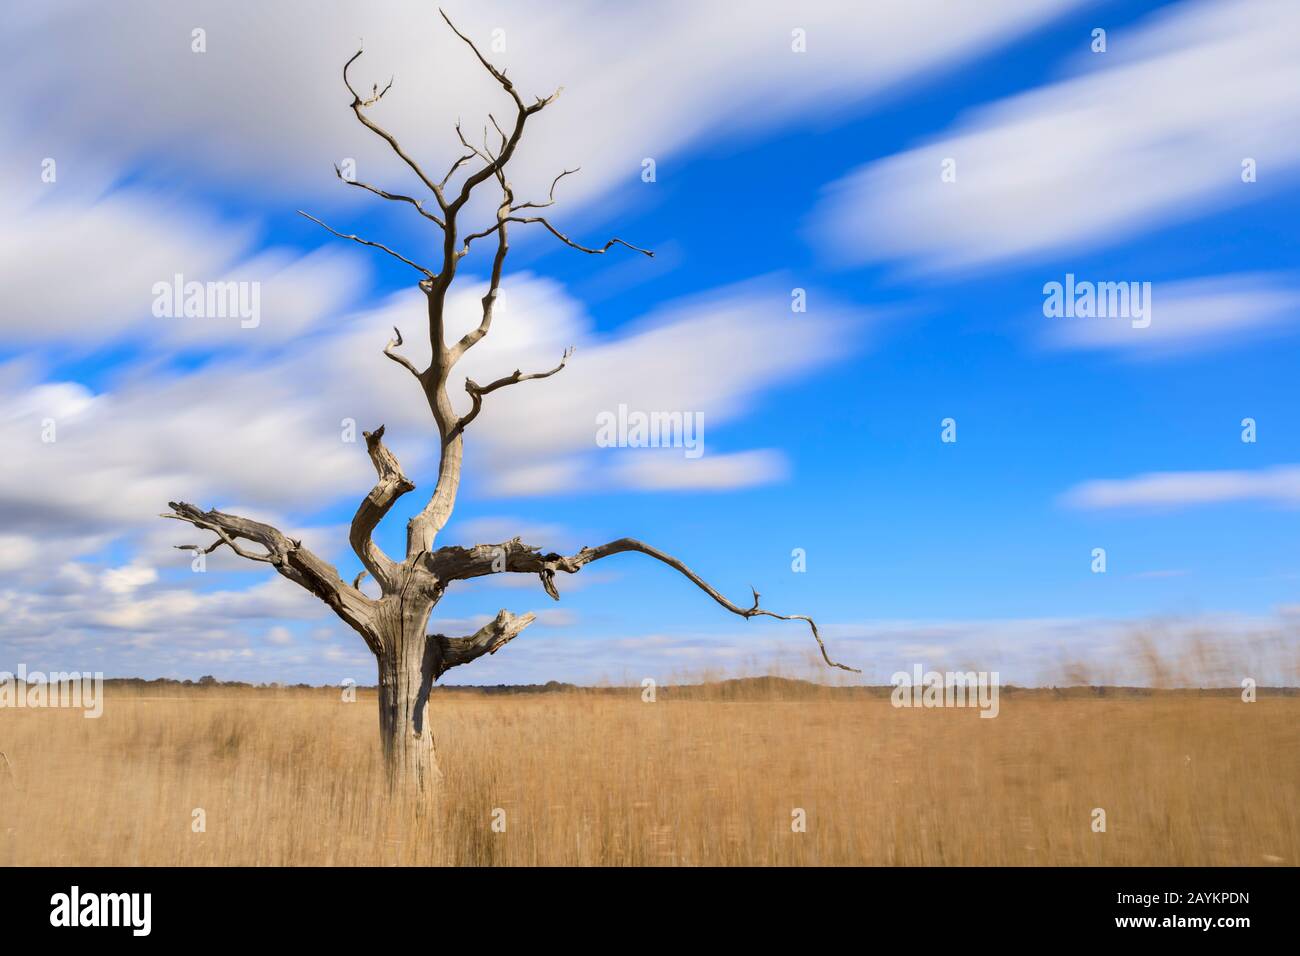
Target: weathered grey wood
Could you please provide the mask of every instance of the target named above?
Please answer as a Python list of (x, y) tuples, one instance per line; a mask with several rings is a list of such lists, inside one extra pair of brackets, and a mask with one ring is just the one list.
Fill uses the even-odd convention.
[(415, 484), (405, 476), (396, 458), (382, 443), (384, 428), (383, 424), (373, 432), (363, 432), (371, 459), (378, 475), (378, 482), (360, 505), (352, 521), (349, 538), (352, 548), (367, 570), (386, 593), (401, 585), (400, 569), (372, 540), (373, 532), (395, 501), (407, 492), (415, 488)]
[(468, 637), (451, 638), (438, 634), (431, 634), (427, 639), (437, 645), (438, 658), (435, 677), (439, 677), (452, 667), (468, 663), (486, 654), (493, 654), (514, 638), (535, 620), (535, 614), (529, 612), (518, 617), (503, 608), (492, 621)]

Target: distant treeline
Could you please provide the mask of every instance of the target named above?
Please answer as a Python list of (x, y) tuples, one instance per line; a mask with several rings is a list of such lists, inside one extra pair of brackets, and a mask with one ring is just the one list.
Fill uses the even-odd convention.
[[(692, 683), (658, 685), (655, 690), (656, 695), (676, 699), (794, 700), (814, 698), (888, 698), (894, 689), (892, 685), (872, 686), (836, 686), (783, 677), (751, 677)], [(1163, 688), (1112, 686), (1033, 687), (1002, 685), (999, 694), (1010, 697), (1067, 698), (1143, 698), (1157, 696), (1187, 696), (1240, 697), (1241, 688)], [(325, 690), (338, 691), (341, 685), (282, 684), (278, 682), (259, 684), (237, 681), (220, 681), (210, 675), (194, 680), (114, 678), (104, 680), (105, 688), (146, 692), (163, 692), (179, 690), (224, 690), (320, 692)], [(528, 695), (558, 693), (601, 695), (642, 694), (641, 685), (619, 686), (584, 686), (565, 682), (551, 681), (544, 684), (436, 685), (432, 692), (441, 695), (469, 694), (482, 695)], [(1300, 687), (1259, 687), (1257, 693), (1262, 696), (1300, 696)], [(374, 691), (374, 685), (357, 685), (357, 691)]]

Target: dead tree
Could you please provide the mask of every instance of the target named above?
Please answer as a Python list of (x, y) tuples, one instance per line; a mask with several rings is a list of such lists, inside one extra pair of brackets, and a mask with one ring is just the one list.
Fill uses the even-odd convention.
[[(363, 434), (378, 480), (352, 518), (349, 541), (365, 570), (350, 584), (341, 579), (337, 569), (271, 525), (182, 502), (171, 502), (167, 516), (216, 534), (208, 546), (180, 545), (182, 549), (209, 552), (225, 545), (241, 557), (270, 564), (278, 573), (316, 595), (361, 636), (377, 659), (381, 737), (390, 784), (397, 790), (422, 796), (435, 788), (440, 777), (426, 706), (431, 687), (447, 670), (500, 650), (534, 620), (532, 613), (517, 616), (504, 609), (471, 636), (449, 637), (425, 631), (432, 610), (451, 583), (501, 573), (537, 575), (548, 596), (558, 601), (557, 574), (574, 574), (590, 563), (625, 552), (639, 552), (677, 570), (727, 610), (746, 619), (759, 616), (807, 622), (828, 666), (855, 670), (831, 660), (811, 617), (777, 614), (761, 607), (757, 590), (749, 607), (733, 603), (678, 559), (638, 540), (626, 537), (568, 555), (546, 553), (515, 538), (503, 543), (437, 547), (436, 538), (451, 517), (461, 479), (464, 437), (489, 395), (506, 387), (553, 376), (564, 368), (572, 349), (551, 370), (527, 374), (518, 370), (484, 385), (465, 379), (470, 408), (458, 415), (448, 393), (455, 364), (490, 332), (512, 225), (539, 224), (565, 245), (588, 254), (602, 254), (617, 245), (647, 256), (654, 254), (615, 237), (599, 247), (587, 247), (569, 238), (537, 211), (553, 205), (556, 185), (573, 169), (554, 177), (547, 200), (516, 203), (506, 171), (529, 120), (556, 100), (560, 91), (527, 104), (505, 72), (494, 67), (444, 14), (444, 19), (510, 99), (515, 115), (508, 131), (490, 116), (495, 142), (472, 146), (457, 123), (456, 131), (465, 151), (440, 180), (428, 175), (391, 134), (368, 117), (367, 110), (387, 94), (393, 83), (362, 97), (348, 75), (362, 51), (349, 58), (342, 71), (355, 116), (408, 166), (430, 195), (418, 199), (338, 176), (346, 183), (391, 201), (407, 204), (441, 231), (441, 256), (437, 270), (427, 268), (380, 243), (338, 232), (314, 217), (306, 216), (337, 236), (378, 249), (417, 270), (426, 300), (431, 362), (422, 370), (397, 350), (404, 342), (397, 328), (383, 353), (412, 376), (429, 406), (439, 436), (439, 467), (433, 492), (423, 509), (408, 522), (405, 556), (394, 561), (374, 543), (373, 532), (398, 499), (416, 487), (383, 442), (384, 426)], [(449, 345), (444, 335), (444, 305), (459, 263), (480, 239), (496, 243), (479, 325)], [(493, 225), (462, 235), (459, 217), (476, 187), (493, 181), (501, 194)], [(382, 596), (372, 599), (358, 588), (367, 572), (378, 585)]]

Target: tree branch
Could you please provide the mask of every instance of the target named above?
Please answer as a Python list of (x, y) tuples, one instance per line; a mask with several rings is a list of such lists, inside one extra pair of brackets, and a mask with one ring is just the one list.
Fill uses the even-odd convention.
[(485, 166), (467, 178), (456, 200), (451, 203), (447, 209), (449, 222), (454, 216), (453, 210), (457, 211), (467, 202), (472, 191), (478, 184), (495, 175), (508, 163), (522, 134), (527, 117), (539, 112), (559, 97), (561, 89), (545, 98), (538, 97), (532, 105), (526, 105), (514, 85), (503, 72), (494, 67), (483, 55), (469, 38), (459, 31), (444, 11), (440, 10), (440, 14), (451, 29), (473, 52), (478, 60), (514, 101), (517, 111), (515, 126), (508, 138), (503, 135), (503, 144), (496, 157)]
[(404, 474), (396, 458), (383, 443), (384, 425), (372, 432), (363, 432), (369, 454), (378, 476), (378, 482), (360, 505), (352, 520), (349, 537), (352, 548), (367, 570), (387, 594), (398, 585), (399, 567), (372, 540), (373, 532), (396, 500), (416, 486)]
[[(482, 311), (480, 325), (464, 335), (449, 353), (449, 363), (454, 364), (470, 348), (488, 334), (494, 315), (495, 305), (498, 298), (505, 259), (509, 248), (506, 224), (513, 195), (511, 188), (498, 171), (503, 197), (497, 212), (497, 228), (498, 242), (490, 274), (488, 290), (481, 300)], [(471, 237), (466, 240), (457, 257), (468, 254)]]
[(434, 676), (435, 680), (452, 667), (468, 663), (486, 654), (493, 654), (535, 621), (536, 615), (530, 612), (517, 617), (503, 608), (493, 620), (469, 637), (451, 638), (438, 634), (428, 634), (428, 641), (436, 644), (439, 652)]
[(218, 527), (210, 528), (218, 535), (218, 539), (206, 548), (201, 548), (196, 545), (179, 545), (173, 546), (179, 550), (190, 551), (203, 554), (210, 554), (223, 545), (229, 546), (234, 553), (247, 559), (267, 563), (273, 563), (272, 558), (269, 554), (258, 554), (245, 550), (222, 529)]
[(621, 538), (595, 548), (585, 547), (575, 555), (565, 556), (556, 553), (542, 554), (539, 549), (523, 544), (518, 537), (499, 545), (477, 545), (469, 549), (454, 547), (440, 549), (427, 557), (427, 568), (442, 581), (463, 580), (500, 572), (537, 573), (548, 594), (555, 600), (560, 600), (554, 579), (556, 572), (575, 573), (588, 564), (606, 557), (626, 552), (639, 552), (655, 559), (678, 571), (727, 610), (744, 618), (764, 616), (786, 621), (798, 620), (807, 623), (827, 666), (861, 674), (859, 669), (831, 660), (813, 618), (803, 615), (783, 615), (761, 608), (759, 591), (753, 590), (754, 604), (747, 608), (733, 603), (677, 558), (635, 539)]
[[(471, 152), (458, 158), (452, 165), (444, 177), (439, 184), (440, 188), (444, 189), (457, 170), (465, 163), (472, 159), (477, 155), (477, 151), (471, 147)], [(458, 134), (460, 130), (459, 121), (456, 126)]]
[(388, 341), (383, 351), (386, 356), (411, 372), (423, 384), (421, 373), (409, 359), (391, 350), (403, 345), (403, 339), (399, 329), (394, 325), (395, 338)]
[(334, 168), (337, 176), (342, 182), (365, 190), (382, 198), (389, 200), (409, 203), (425, 218), (444, 228), (445, 224), (441, 218), (423, 208), (423, 200), (418, 200), (412, 197), (401, 194), (391, 193), (360, 181), (347, 179), (343, 177), (340, 167), (336, 164)]
[[(604, 254), (613, 246), (620, 245), (651, 258), (655, 257), (654, 252), (634, 245), (617, 237), (612, 238), (599, 248), (587, 247), (571, 239), (556, 228), (545, 217), (537, 216), (525, 217), (507, 216), (500, 219), (495, 226), (467, 235), (463, 241), (463, 248), (466, 252), (470, 244), (474, 241), (504, 229), (507, 223), (529, 224), (540, 223), (555, 236), (568, 246), (584, 253), (595, 255)], [(511, 209), (529, 208), (525, 205)]]
[(522, 374), (518, 369), (512, 374), (499, 379), (486, 386), (480, 386), (471, 379), (466, 379), (465, 387), (471, 398), (472, 408), (458, 420), (452, 431), (453, 436), (460, 434), (480, 413), (484, 396), (503, 387), (525, 381), (543, 379), (547, 378), (557, 373), (565, 367), (568, 360), (574, 352), (574, 347), (570, 346), (563, 354), (561, 362), (553, 369), (539, 373)]
[(560, 90), (548, 97), (544, 98), (538, 97), (533, 105), (526, 107), (522, 99), (513, 84), (506, 76), (504, 72), (496, 69), (483, 55), (474, 43), (457, 28), (444, 11), (440, 9), (439, 13), (455, 34), (468, 45), (483, 66), (502, 86), (505, 91), (511, 96), (519, 110), (527, 114), (531, 114), (539, 111), (552, 102), (559, 96)]
[(545, 208), (555, 204), (555, 189), (559, 181), (566, 176), (574, 174), (581, 170), (579, 166), (574, 169), (570, 170), (565, 170), (555, 177), (548, 193), (548, 200), (542, 203), (532, 202), (528, 202), (510, 207), (512, 212), (532, 208)]
[(441, 188), (430, 179), (421, 168), (402, 148), (398, 142), (392, 135), (369, 119), (362, 111), (377, 101), (391, 88), (392, 80), (382, 92), (376, 92), (371, 98), (363, 100), (354, 89), (348, 76), (348, 70), (354, 61), (362, 55), (363, 50), (359, 50), (345, 64), (343, 70), (343, 79), (348, 90), (353, 96), (353, 101), (350, 105), (359, 121), (364, 126), (386, 141), (397, 156), (402, 159), (424, 184), (433, 193), (441, 208), (446, 209)]
[[(408, 524), (407, 560), (431, 549), (436, 536), (449, 519), (458, 493), (463, 460), (463, 439), (455, 427), (459, 421), (446, 390), (447, 373), (468, 347), (487, 333), (506, 251), (506, 235), (503, 227), (488, 293), (484, 300), (484, 313), (479, 328), (460, 340), (455, 350), (445, 347), (444, 316), (446, 294), (455, 277), (459, 254), (457, 243), (457, 215), (477, 186), (495, 175), (506, 197), (497, 219), (507, 213), (511, 198), (508, 184), (501, 172), (510, 160), (521, 137), (527, 118), (555, 100), (560, 91), (528, 107), (505, 75), (490, 64), (467, 37), (459, 31), (443, 11), (442, 16), (454, 33), (469, 46), (481, 63), (514, 101), (516, 108), (515, 124), (494, 158), (490, 157), (483, 167), (465, 177), (455, 201), (446, 202), (438, 186), (435, 190), (445, 215), (442, 268), (437, 277), (429, 280), (426, 292), (428, 301), (429, 333), (432, 356), (430, 367), (423, 380), (426, 396), (439, 429), (441, 441), (438, 479), (428, 503)], [(478, 153), (460, 134), (468, 150)]]
[[(242, 556), (269, 563), (283, 576), (314, 594), (332, 608), (338, 616), (360, 633), (373, 652), (380, 653), (379, 638), (372, 625), (373, 602), (354, 587), (350, 587), (340, 578), (336, 568), (317, 556), (296, 539), (292, 539), (270, 525), (215, 510), (204, 511), (192, 504), (181, 502), (168, 502), (172, 512), (160, 516), (183, 521), (205, 530), (210, 530)], [(235, 540), (247, 540), (265, 548), (265, 555), (256, 555), (235, 545)]]
[(620, 245), (651, 258), (655, 257), (653, 251), (636, 246), (617, 237), (609, 239), (601, 248), (592, 248), (584, 246), (572, 240), (553, 226), (546, 218), (538, 216), (526, 217), (517, 217), (511, 216), (506, 221), (524, 224), (541, 223), (547, 230), (567, 245), (579, 251), (589, 254), (603, 254), (615, 245)]
[(408, 265), (425, 275), (431, 281), (437, 278), (435, 274), (423, 266), (401, 255), (385, 245), (361, 238), (354, 234), (343, 234), (335, 230), (319, 219), (298, 209), (299, 214), (321, 226), (329, 232), (337, 237), (354, 241), (360, 244), (378, 249)]

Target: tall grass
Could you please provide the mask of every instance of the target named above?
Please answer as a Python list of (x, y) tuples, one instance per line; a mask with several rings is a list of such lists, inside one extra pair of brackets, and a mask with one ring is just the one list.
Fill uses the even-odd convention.
[[(825, 692), (787, 700), (767, 687), (751, 695), (671, 694), (646, 704), (635, 690), (516, 695), (438, 692), (430, 705), (446, 780), (437, 808), (414, 817), (393, 808), (382, 789), (374, 696), (344, 704), (337, 691), (196, 689), (164, 698), (112, 689), (98, 721), (67, 710), (0, 710), (0, 747), (12, 765), (12, 776), (0, 772), (0, 863), (12, 865), (309, 864), (381, 865), (1019, 864), (1289, 864), (1300, 862), (1300, 698), (1164, 694), (1122, 699), (1027, 693), (1005, 695), (997, 719), (980, 719), (976, 710), (900, 710), (881, 697)], [(1092, 832), (1093, 808), (1106, 810), (1107, 832)], [(792, 832), (795, 809), (806, 815), (806, 832)], [(194, 832), (195, 809), (204, 811), (205, 832)]]

